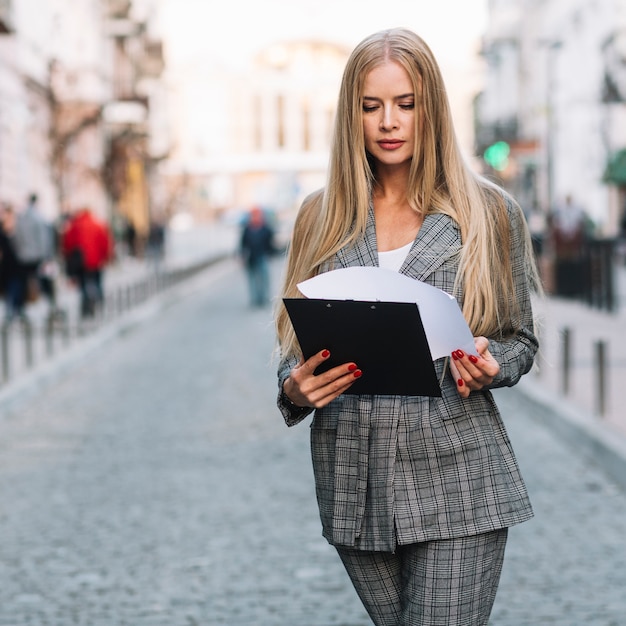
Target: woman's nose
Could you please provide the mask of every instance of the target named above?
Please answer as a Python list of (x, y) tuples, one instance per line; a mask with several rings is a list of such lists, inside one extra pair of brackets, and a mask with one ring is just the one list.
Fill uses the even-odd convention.
[(380, 124), (380, 128), (386, 130), (390, 130), (398, 126), (397, 124), (394, 112), (392, 107), (384, 107), (382, 111), (382, 115)]

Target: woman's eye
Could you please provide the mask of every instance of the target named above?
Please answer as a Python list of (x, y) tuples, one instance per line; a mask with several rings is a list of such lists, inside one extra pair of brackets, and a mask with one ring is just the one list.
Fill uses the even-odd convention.
[(404, 110), (413, 110), (415, 105), (413, 104), (415, 103), (402, 103), (404, 104), (400, 104), (400, 108)]
[(375, 111), (377, 108), (377, 106), (365, 105), (363, 107), (363, 111), (366, 112), (366, 113)]

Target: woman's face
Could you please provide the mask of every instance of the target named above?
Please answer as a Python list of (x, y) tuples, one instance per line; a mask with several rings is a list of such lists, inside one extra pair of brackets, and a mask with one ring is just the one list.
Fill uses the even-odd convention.
[(414, 151), (415, 133), (416, 97), (410, 77), (404, 68), (395, 61), (388, 61), (376, 67), (367, 74), (364, 85), (363, 108), (362, 117), (366, 151), (380, 164), (386, 166), (408, 166)]

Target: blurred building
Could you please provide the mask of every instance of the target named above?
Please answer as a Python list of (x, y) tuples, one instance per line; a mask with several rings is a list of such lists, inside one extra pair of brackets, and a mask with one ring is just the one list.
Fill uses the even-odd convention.
[(161, 80), (164, 67), (163, 43), (153, 30), (154, 2), (133, 3), (129, 0), (107, 0), (106, 7), (105, 31), (111, 46), (112, 93), (102, 112), (107, 136), (105, 174), (114, 216), (119, 219), (113, 224), (117, 229), (128, 228), (133, 234), (133, 240), (139, 254), (148, 236), (150, 221), (156, 217), (161, 218), (165, 209), (162, 190), (158, 174), (162, 161), (167, 157), (170, 143), (167, 121), (167, 99), (165, 87)]
[(149, 0), (140, 3), (144, 12), (135, 11), (131, 0), (0, 0), (0, 199), (21, 206), (31, 191), (39, 193), (42, 208), (50, 219), (86, 203), (98, 214), (114, 222), (117, 215), (135, 223), (138, 230), (146, 229), (153, 192), (149, 184), (157, 163), (167, 151), (168, 141), (164, 119), (165, 94), (158, 82), (163, 66), (162, 45), (150, 30)]
[(221, 66), (219, 59), (201, 58), (169, 81), (176, 115), (172, 122), (177, 142), (169, 166), (170, 195), (172, 211), (190, 211), (200, 220), (212, 218), (233, 207), (245, 208), (257, 203), (280, 212), (295, 208), (304, 194), (324, 185), (337, 96), (341, 76), (349, 51), (335, 44), (319, 41), (276, 42), (260, 51), (249, 66), (235, 73), (231, 67)]
[(611, 0), (490, 0), (489, 21), (482, 52), (486, 62), (485, 88), (476, 100), (476, 149), (483, 156), (487, 173), (500, 179), (519, 198), (527, 212), (535, 207), (546, 213), (569, 195), (582, 205), (597, 227), (599, 235), (615, 236), (624, 208), (626, 189), (626, 3)]

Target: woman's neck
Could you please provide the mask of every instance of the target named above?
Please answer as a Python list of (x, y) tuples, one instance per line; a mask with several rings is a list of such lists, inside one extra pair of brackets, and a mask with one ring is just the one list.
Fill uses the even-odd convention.
[(390, 168), (378, 167), (376, 173), (376, 182), (373, 189), (373, 196), (375, 200), (382, 200), (385, 204), (401, 206), (407, 204), (407, 194), (409, 174), (408, 168)]
[(387, 176), (378, 180), (373, 190), (372, 199), (374, 206), (374, 215), (376, 222), (376, 236), (379, 253), (400, 248), (414, 240), (422, 225), (424, 217), (410, 206), (407, 196), (406, 178), (398, 176), (394, 177)]

